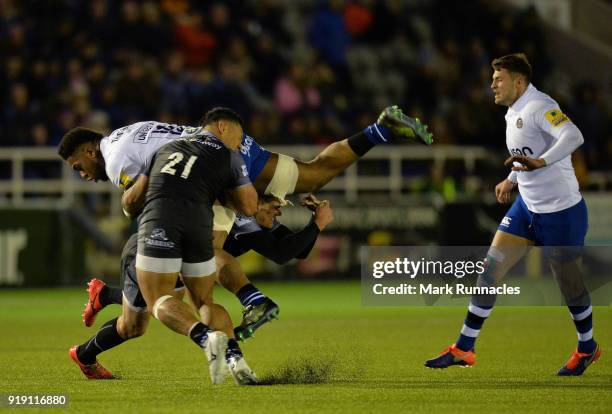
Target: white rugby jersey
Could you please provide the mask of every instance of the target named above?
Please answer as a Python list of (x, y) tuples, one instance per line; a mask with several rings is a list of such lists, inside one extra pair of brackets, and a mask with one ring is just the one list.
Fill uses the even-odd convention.
[[(582, 135), (578, 129), (560, 109), (556, 101), (530, 84), (525, 92), (508, 110), (505, 116), (506, 122), (506, 144), (511, 155), (523, 155), (535, 158), (544, 158), (548, 164), (544, 167), (533, 171), (512, 172), (507, 179), (518, 183), (519, 191), (528, 209), (536, 213), (547, 213), (559, 211), (570, 207), (579, 202), (582, 198), (571, 160), (571, 154), (583, 141)], [(551, 147), (558, 143), (553, 150), (549, 151)]]
[(100, 150), (105, 160), (105, 169), (110, 181), (121, 189), (127, 189), (140, 174), (148, 174), (153, 159), (159, 148), (179, 137), (194, 135), (201, 131), (201, 127), (194, 127), (182, 126), (151, 121), (146, 121), (129, 125), (115, 130), (108, 136), (103, 138), (100, 143)]

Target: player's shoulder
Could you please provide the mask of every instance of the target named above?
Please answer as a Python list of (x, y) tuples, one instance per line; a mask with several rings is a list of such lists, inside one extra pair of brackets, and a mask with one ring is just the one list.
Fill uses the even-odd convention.
[(535, 91), (537, 92), (529, 101), (525, 107), (526, 114), (531, 115), (534, 121), (538, 125), (547, 125), (549, 124), (553, 127), (558, 127), (567, 124), (571, 124), (570, 119), (565, 115), (557, 102), (551, 96), (539, 91)]
[(534, 88), (531, 92), (527, 102), (524, 107), (523, 112), (526, 114), (541, 115), (551, 110), (559, 109), (559, 105), (553, 98), (546, 94)]
[(122, 138), (127, 136), (132, 135), (144, 128), (148, 127), (153, 128), (155, 124), (155, 121), (142, 121), (133, 123), (114, 130), (108, 135), (109, 141), (112, 144), (119, 144), (125, 142)]

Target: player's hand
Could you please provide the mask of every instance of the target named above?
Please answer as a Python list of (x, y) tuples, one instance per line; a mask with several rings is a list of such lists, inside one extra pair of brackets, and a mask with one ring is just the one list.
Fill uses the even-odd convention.
[[(512, 171), (532, 171), (546, 166), (546, 161), (542, 158), (533, 158), (526, 156), (518, 155), (508, 157), (503, 164), (507, 167), (512, 167)], [(522, 165), (516, 166), (514, 165), (515, 162)]]
[(313, 194), (310, 194), (302, 199), (300, 204), (305, 207), (314, 212), (315, 212), (317, 208), (321, 203), (321, 201), (316, 198)]
[(319, 201), (318, 205), (314, 211), (314, 220), (316, 224), (321, 231), (329, 224), (333, 221), (333, 213), (330, 202), (328, 200)]
[(502, 182), (498, 183), (495, 187), (495, 192), (498, 203), (504, 204), (509, 203), (512, 190), (515, 188), (517, 184), (505, 178)]

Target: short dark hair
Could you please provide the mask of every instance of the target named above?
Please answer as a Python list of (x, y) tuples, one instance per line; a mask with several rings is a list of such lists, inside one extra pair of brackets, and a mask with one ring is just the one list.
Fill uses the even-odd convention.
[(84, 127), (76, 127), (71, 130), (62, 137), (58, 147), (58, 154), (65, 160), (72, 155), (77, 148), (82, 144), (90, 142), (98, 142), (105, 136), (101, 133)]
[(527, 57), (524, 53), (514, 53), (497, 58), (492, 61), (491, 65), (494, 70), (506, 69), (507, 71), (517, 73), (522, 75), (526, 78), (527, 82), (530, 82), (532, 74), (532, 69)]
[(201, 126), (205, 126), (217, 121), (221, 120), (225, 120), (232, 121), (237, 123), (244, 128), (244, 124), (242, 119), (239, 114), (232, 110), (228, 108), (224, 107), (216, 107), (206, 112), (200, 123)]

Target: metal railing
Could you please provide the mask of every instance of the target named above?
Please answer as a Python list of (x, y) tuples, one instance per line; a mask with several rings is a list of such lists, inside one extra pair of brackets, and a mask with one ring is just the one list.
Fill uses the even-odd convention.
[[(89, 183), (82, 180), (68, 165), (59, 158), (54, 148), (40, 148), (21, 147), (17, 148), (0, 149), (0, 164), (9, 161), (10, 179), (0, 179), (0, 205), (15, 207), (33, 208), (40, 207), (68, 207), (74, 204), (76, 196), (82, 194), (108, 194), (111, 198), (112, 214), (120, 214), (120, 191), (109, 183)], [(397, 200), (407, 196), (401, 191), (406, 188), (407, 181), (402, 172), (403, 161), (430, 161), (433, 167), (441, 167), (449, 160), (462, 162), (467, 174), (474, 174), (477, 161), (487, 158), (487, 150), (481, 147), (457, 146), (440, 146), (430, 147), (412, 145), (408, 146), (378, 147), (367, 153), (363, 160), (380, 161), (382, 166), (380, 174), (359, 174), (359, 163), (350, 166), (345, 173), (337, 177), (327, 184), (322, 191), (341, 192), (346, 201), (352, 202), (356, 200), (360, 191), (377, 191), (388, 193), (391, 200)], [(47, 161), (61, 163), (61, 173), (59, 177), (46, 177), (31, 179), (24, 177), (25, 163), (32, 161)], [(270, 146), (268, 150), (290, 155), (302, 160), (311, 160), (324, 148), (320, 146)]]

